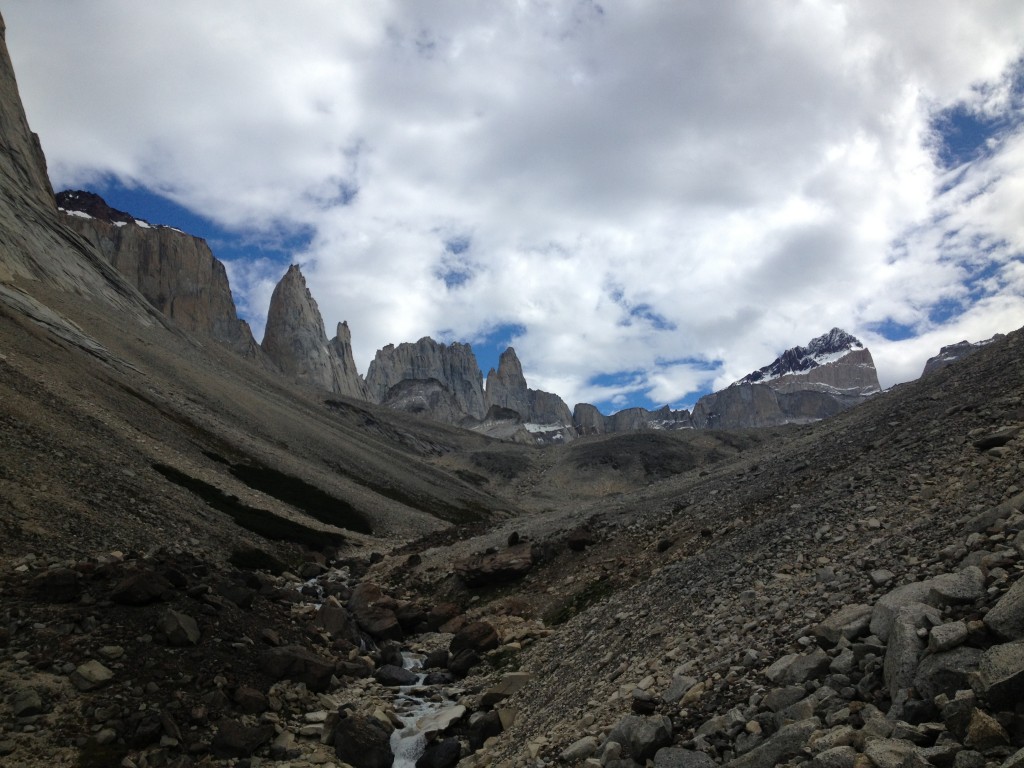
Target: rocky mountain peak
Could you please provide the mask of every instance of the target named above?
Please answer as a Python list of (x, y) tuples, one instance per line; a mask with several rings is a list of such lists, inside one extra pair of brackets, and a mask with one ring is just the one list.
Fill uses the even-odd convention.
[(329, 343), (327, 339), (323, 319), (299, 266), (291, 264), (272, 294), (262, 348), (269, 358), (286, 373), (303, 383), (329, 392), (367, 399), (365, 384), (357, 372), (352, 355), (350, 335), (347, 323), (340, 323), (337, 329), (338, 335)]
[(64, 190), (56, 194), (56, 202), (59, 209), (71, 215), (83, 215), (109, 223), (135, 224), (136, 220), (131, 214), (113, 208), (98, 194), (83, 190)]
[(864, 345), (855, 337), (839, 328), (833, 328), (829, 332), (811, 340), (806, 347), (798, 346), (788, 349), (773, 362), (747, 375), (734, 384), (751, 383), (763, 383), (790, 374), (805, 372), (843, 357), (848, 352), (865, 349)]

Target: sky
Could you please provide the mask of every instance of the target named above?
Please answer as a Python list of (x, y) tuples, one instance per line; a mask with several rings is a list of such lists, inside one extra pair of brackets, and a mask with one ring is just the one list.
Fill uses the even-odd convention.
[(331, 334), (337, 322), (348, 320), (358, 369), (363, 373), (379, 347), (423, 337), (472, 343), (484, 374), (507, 345), (515, 346), (530, 385), (611, 412), (627, 406), (687, 406), (836, 325), (859, 337), (872, 351), (883, 387), (914, 379), (941, 346), (1014, 330), (1024, 324), (1024, 9), (1020, 0), (921, 0), (665, 2), (386, 0), (375, 2), (232, 0), (141, 3), (130, 0), (5, 0), (7, 39), (30, 124), (40, 136), (54, 187), (91, 189), (131, 214), (203, 236), (226, 264), (238, 309), (261, 339), (271, 291), (290, 263), (299, 263)]

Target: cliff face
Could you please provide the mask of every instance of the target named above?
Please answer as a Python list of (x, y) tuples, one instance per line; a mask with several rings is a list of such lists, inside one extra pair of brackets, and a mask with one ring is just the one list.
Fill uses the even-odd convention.
[(436, 380), (451, 394), (461, 413), (482, 421), (487, 411), (484, 400), (482, 375), (472, 349), (468, 344), (456, 343), (450, 345), (440, 344), (427, 336), (417, 342), (389, 345), (378, 351), (367, 372), (366, 383), (370, 399), (376, 402), (384, 402), (392, 388), (406, 380)]
[(330, 392), (364, 400), (368, 399), (366, 387), (356, 370), (352, 354), (350, 335), (347, 324), (339, 323), (336, 337), (328, 342), (318, 307), (307, 287), (298, 265), (292, 265), (275, 288), (272, 295), (262, 347), (267, 356), (285, 373), (301, 383)]
[(625, 409), (608, 416), (603, 415), (595, 406), (587, 403), (581, 403), (576, 405), (573, 411), (573, 422), (580, 435), (588, 435), (642, 431), (649, 430), (668, 430), (693, 428), (693, 423), (689, 411), (685, 410), (674, 411), (668, 406), (652, 411), (639, 407)]
[(814, 339), (805, 347), (795, 347), (786, 351), (771, 364), (752, 373), (725, 389), (701, 398), (694, 407), (692, 418), (695, 427), (728, 429), (771, 426), (789, 423), (805, 423), (826, 418), (861, 402), (881, 391), (871, 353), (854, 337), (835, 327), (828, 333)]
[(1003, 338), (1003, 334), (997, 334), (991, 338), (978, 342), (961, 341), (951, 345), (942, 346), (938, 354), (928, 359), (921, 374), (922, 378), (929, 376), (967, 357), (996, 340)]
[(6, 44), (4, 23), (0, 18), (0, 136), (4, 137), (0, 143), (0, 283), (35, 281), (97, 301), (107, 303), (134, 321), (149, 324), (163, 322), (160, 317), (125, 280), (78, 235), (61, 224), (46, 171), (46, 163), (38, 138), (29, 128)]
[(184, 330), (211, 337), (250, 359), (262, 357), (247, 323), (238, 318), (224, 265), (215, 258), (204, 240), (188, 235), (170, 227), (154, 226), (108, 206), (102, 198), (92, 193), (80, 191), (65, 191), (58, 194), (57, 203), (63, 223), (83, 236), (157, 309)]
[(565, 403), (558, 395), (528, 388), (521, 365), (514, 348), (509, 347), (500, 356), (498, 369), (489, 371), (486, 382), (486, 401), (488, 405), (510, 410), (518, 413), (522, 421), (530, 424), (557, 425), (570, 428), (573, 424), (572, 415)]

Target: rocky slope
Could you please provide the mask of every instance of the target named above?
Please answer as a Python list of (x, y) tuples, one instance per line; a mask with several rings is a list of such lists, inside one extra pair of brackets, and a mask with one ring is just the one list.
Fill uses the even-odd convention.
[[(956, 364), (820, 422), (744, 431), (684, 430), (605, 435), (547, 448), (503, 443), (351, 399), (316, 394), (170, 325), (84, 240), (30, 201), (46, 196), (0, 174), (0, 603), (0, 765), (182, 767), (268, 764), (386, 768), (409, 718), (418, 722), (423, 768), (529, 768), (558, 764), (611, 768), (699, 766), (1018, 767), (1024, 764), (1024, 436), (1024, 330), (1010, 333)], [(14, 135), (0, 142), (0, 167), (14, 168), (28, 139)], [(417, 686), (401, 651), (417, 651), (429, 676)], [(409, 696), (435, 707), (430, 717), (407, 713)], [(0, 68), (0, 92), (17, 93)]]
[(336, 337), (328, 343), (322, 317), (298, 265), (291, 265), (274, 290), (269, 307), (265, 332), (261, 345), (263, 352), (288, 376), (303, 384), (328, 392), (364, 400), (368, 399), (367, 387), (356, 369), (352, 353), (350, 332), (346, 323), (338, 323)]
[(805, 347), (795, 347), (786, 351), (771, 364), (753, 372), (724, 390), (702, 397), (694, 407), (692, 415), (693, 425), (698, 428), (736, 428), (759, 427), (789, 423), (805, 423), (826, 418), (864, 401), (880, 391), (877, 374), (870, 352), (857, 339), (835, 327), (828, 333), (814, 339)]
[(214, 338), (245, 357), (258, 360), (262, 357), (247, 323), (238, 318), (224, 265), (214, 257), (205, 241), (165, 226), (153, 226), (126, 213), (109, 207), (103, 199), (93, 193), (77, 190), (59, 192), (56, 199), (63, 223), (83, 236), (158, 310), (185, 330)]

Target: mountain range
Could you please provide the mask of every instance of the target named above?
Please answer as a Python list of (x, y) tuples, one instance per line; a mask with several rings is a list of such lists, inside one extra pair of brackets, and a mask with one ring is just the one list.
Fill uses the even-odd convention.
[[(331, 340), (298, 268), (288, 269), (274, 295), (273, 334), (258, 346), (236, 315), (225, 276), (202, 241), (101, 206), (95, 198), (53, 198), (40, 145), (25, 117), (0, 22), (0, 764), (30, 768), (187, 768), (258, 765), (453, 768), (583, 765), (593, 768), (863, 768), (1020, 768), (1024, 763), (1024, 396), (1024, 329), (942, 351), (923, 378), (877, 394), (870, 355), (855, 338), (833, 329), (686, 411), (626, 411), (607, 417), (581, 404), (571, 418), (556, 396), (529, 389), (512, 349), (485, 379), (467, 345), (423, 341), (382, 349), (364, 378), (356, 373), (345, 323)], [(548, 424), (574, 430), (545, 446), (535, 442)]]
[(529, 388), (515, 350), (508, 347), (484, 379), (470, 345), (439, 343), (428, 337), (379, 349), (364, 377), (359, 374), (352, 354), (350, 330), (345, 322), (339, 323), (334, 338), (328, 340), (322, 316), (297, 264), (289, 267), (272, 294), (263, 343), (258, 348), (246, 324), (237, 317), (225, 270), (203, 241), (169, 227), (153, 225), (111, 208), (96, 194), (74, 189), (57, 194), (57, 203), (66, 224), (87, 237), (154, 306), (186, 330), (211, 336), (246, 357), (270, 364), (294, 381), (336, 395), (344, 395), (508, 439), (541, 442), (573, 440), (578, 436), (653, 429), (758, 427), (812, 421), (831, 416), (879, 392), (879, 383), (870, 352), (854, 337), (837, 328), (801, 346), (788, 349), (772, 363), (752, 373), (725, 390), (700, 398), (692, 412), (633, 408), (606, 417), (590, 404), (578, 403), (571, 412), (558, 395)]

